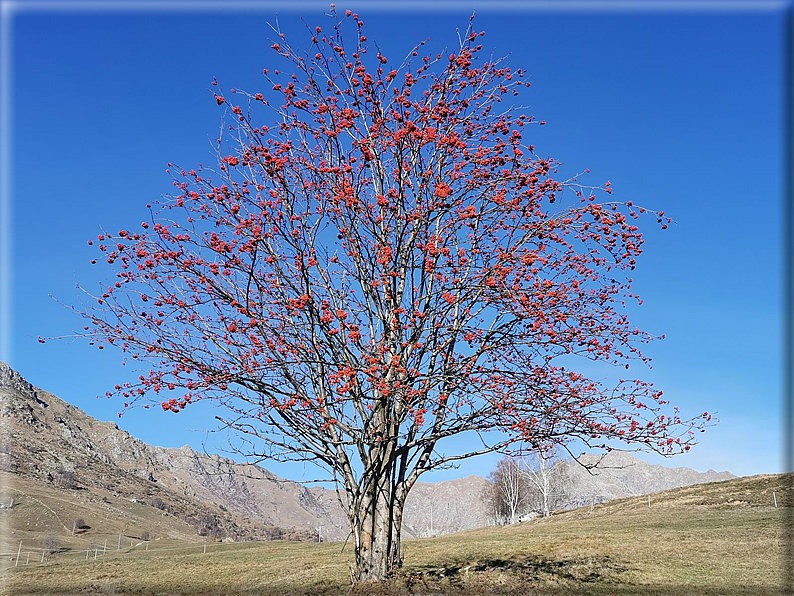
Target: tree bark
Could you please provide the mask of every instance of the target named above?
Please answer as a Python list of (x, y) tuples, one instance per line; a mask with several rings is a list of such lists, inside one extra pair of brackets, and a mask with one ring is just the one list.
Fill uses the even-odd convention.
[(352, 511), (351, 521), (356, 543), (355, 551), (356, 563), (354, 578), (356, 582), (382, 581), (387, 579), (395, 564), (399, 565), (400, 558), (400, 541), (399, 536), (402, 517), (402, 507), (398, 507), (400, 513), (395, 517), (395, 507), (392, 488), (386, 480), (376, 485), (361, 499), (356, 510)]
[(401, 528), (403, 516), (405, 499), (407, 492), (402, 486), (398, 486), (395, 490), (392, 509), (392, 533), (389, 556), (389, 566), (391, 572), (402, 567), (401, 540)]
[(356, 565), (353, 578), (355, 582), (385, 581), (394, 570), (402, 567), (401, 542), (400, 537), (405, 501), (408, 491), (404, 482), (394, 484), (389, 474), (379, 480), (373, 482), (364, 492), (361, 498), (354, 503), (350, 510), (350, 520), (355, 542)]

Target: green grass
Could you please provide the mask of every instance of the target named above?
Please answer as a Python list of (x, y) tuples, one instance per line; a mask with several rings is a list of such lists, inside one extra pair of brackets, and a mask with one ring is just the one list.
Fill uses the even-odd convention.
[[(781, 593), (784, 507), (773, 508), (766, 497), (774, 490), (780, 503), (787, 497), (781, 477), (765, 476), (679, 489), (654, 495), (650, 509), (645, 498), (625, 499), (597, 507), (591, 514), (587, 508), (512, 527), (487, 528), (447, 537), (405, 541), (405, 568), (391, 581), (382, 585), (357, 587), (352, 594), (443, 594), (632, 595), (669, 596), (686, 594), (738, 596)], [(169, 594), (182, 595), (349, 594), (351, 545), (277, 542), (209, 545), (205, 555), (202, 544), (171, 541), (150, 542), (149, 551), (111, 552), (102, 560), (87, 562), (66, 553), (51, 563), (8, 569), (6, 586), (11, 594)]]

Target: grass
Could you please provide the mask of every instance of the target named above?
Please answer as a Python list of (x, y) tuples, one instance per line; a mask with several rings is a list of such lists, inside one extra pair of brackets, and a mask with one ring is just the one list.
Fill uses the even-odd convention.
[[(0, 502), (7, 503), (12, 496), (16, 502), (12, 510), (0, 509), (0, 523), (11, 526), (7, 531), (0, 532), (0, 553), (16, 552), (20, 540), (24, 547), (40, 548), (44, 535), (49, 532), (58, 533), (62, 547), (69, 552), (102, 547), (105, 541), (115, 549), (121, 533), (125, 545), (139, 543), (144, 532), (149, 532), (152, 537), (167, 541), (183, 542), (197, 539), (195, 528), (171, 515), (164, 515), (162, 511), (141, 503), (103, 491), (70, 490), (60, 489), (5, 473), (0, 473)], [(89, 527), (77, 530), (72, 534), (73, 524), (76, 519), (83, 519)], [(0, 559), (0, 568), (8, 562)]]
[[(625, 499), (597, 507), (591, 512), (586, 508), (511, 527), (488, 528), (450, 536), (404, 542), (405, 567), (392, 581), (381, 585), (358, 586), (352, 594), (442, 594), (633, 595), (668, 596), (688, 594), (738, 596), (782, 593), (782, 559), (784, 551), (784, 502), (789, 503), (782, 477), (762, 476), (685, 488), (654, 495), (649, 509), (646, 497)], [(63, 554), (54, 562), (8, 569), (5, 580), (9, 594), (39, 595), (78, 594), (270, 595), (350, 594), (349, 563), (353, 556), (349, 545), (281, 542), (210, 544), (205, 555), (202, 544), (175, 540), (150, 543), (149, 550), (114, 551), (94, 562)], [(775, 491), (780, 507), (771, 505), (771, 491)]]

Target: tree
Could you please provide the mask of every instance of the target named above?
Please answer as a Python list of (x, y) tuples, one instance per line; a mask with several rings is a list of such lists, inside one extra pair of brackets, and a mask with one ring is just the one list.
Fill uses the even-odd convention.
[(72, 534), (74, 534), (76, 530), (81, 530), (88, 527), (84, 519), (82, 518), (78, 518), (73, 521)]
[(555, 465), (560, 459), (557, 447), (554, 445), (538, 447), (520, 458), (518, 466), (521, 473), (531, 488), (531, 498), (535, 509), (545, 517), (549, 516), (552, 508), (565, 501), (565, 492), (563, 472), (561, 467)]
[[(607, 450), (614, 439), (669, 455), (690, 448), (692, 427), (706, 423), (664, 412), (663, 394), (644, 381), (625, 379), (609, 387), (575, 370), (576, 357), (628, 367), (651, 336), (633, 327), (624, 312), (625, 301), (636, 299), (626, 272), (634, 268), (643, 240), (634, 220), (647, 210), (606, 198), (611, 188), (584, 186), (575, 178), (556, 180), (557, 162), (537, 155), (524, 136), (539, 122), (511, 105), (527, 86), (524, 71), (482, 54), (481, 36), (470, 23), (454, 51), (419, 56), (427, 42), (420, 43), (392, 68), (386, 56), (368, 43), (358, 15), (331, 9), (329, 30), (311, 29), (309, 50), (295, 50), (278, 30), (272, 48), (289, 70), (264, 69), (268, 89), (260, 93), (233, 90), (226, 94), (214, 80), (212, 94), (228, 118), (216, 143), (217, 167), (184, 169), (169, 164), (177, 192), (162, 201), (138, 230), (99, 234), (99, 248), (117, 276), (92, 297), (83, 334), (100, 349), (111, 343), (132, 358), (149, 362), (143, 374), (114, 388), (129, 408), (156, 399), (165, 411), (176, 413), (198, 400), (214, 400), (222, 409), (218, 421), (241, 434), (241, 449), (261, 458), (313, 460), (341, 485), (340, 502), (347, 512), (355, 546), (355, 580), (383, 580), (401, 562), (400, 533), (406, 496), (423, 473), (471, 456), (505, 448), (516, 441), (561, 442), (575, 438)], [(444, 452), (445, 439), (464, 433), (479, 436), (477, 446), (463, 452)], [(670, 220), (653, 213), (662, 227)]]
[(61, 543), (60, 538), (57, 533), (49, 531), (45, 535), (43, 541), (43, 552), (44, 558), (49, 559), (52, 555), (60, 550)]
[(75, 471), (62, 468), (60, 468), (56, 475), (55, 481), (57, 486), (61, 488), (70, 489), (77, 487), (77, 476)]
[(483, 487), (479, 497), (486, 507), (489, 515), (494, 525), (499, 525), (503, 524), (505, 517), (503, 503), (501, 499), (501, 494), (496, 484), (491, 481)]
[(492, 483), (485, 495), (486, 501), (493, 513), (496, 522), (513, 524), (517, 522), (520, 514), (526, 509), (530, 499), (530, 487), (526, 473), (522, 468), (518, 460), (509, 456), (505, 456), (497, 462), (495, 469), (489, 473), (488, 480)]

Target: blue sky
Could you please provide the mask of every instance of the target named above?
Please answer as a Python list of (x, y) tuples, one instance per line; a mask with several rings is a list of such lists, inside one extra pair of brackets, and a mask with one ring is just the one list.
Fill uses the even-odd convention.
[[(656, 383), (685, 414), (717, 411), (721, 424), (708, 430), (690, 453), (662, 463), (745, 474), (772, 473), (782, 469), (782, 208), (781, 11), (552, 12), (477, 9), (477, 28), (487, 31), (483, 44), (528, 71), (532, 81), (527, 112), (548, 123), (532, 132), (537, 152), (560, 160), (569, 174), (590, 168), (593, 184), (610, 179), (617, 197), (667, 212), (677, 222), (662, 233), (648, 221), (645, 248), (634, 279), (644, 304), (630, 313), (638, 327), (667, 338), (646, 348), (654, 367), (640, 376)], [(59, 336), (81, 327), (81, 320), (60, 304), (80, 304), (75, 282), (91, 287), (111, 272), (88, 265), (95, 252), (86, 243), (103, 229), (116, 230), (136, 225), (146, 217), (145, 205), (172, 189), (165, 168), (170, 160), (185, 166), (211, 161), (210, 142), (219, 128), (221, 114), (209, 90), (213, 76), (226, 88), (265, 89), (261, 68), (275, 67), (266, 22), (276, 18), (297, 46), (306, 36), (301, 17), (310, 25), (327, 23), (319, 4), (295, 11), (276, 4), (252, 13), (19, 11), (13, 20), (12, 137), (11, 304), (10, 351), (2, 357), (34, 384), (54, 393), (99, 419), (112, 419), (135, 436), (154, 444), (177, 447), (187, 443), (199, 448), (213, 422), (211, 408), (202, 404), (176, 416), (153, 410), (134, 410), (117, 419), (122, 403), (95, 396), (138, 373), (120, 365), (120, 354), (68, 341), (37, 342), (37, 336)], [(432, 49), (454, 44), (456, 26), (465, 27), (473, 6), (461, 1), (453, 7), (422, 12), (358, 6), (370, 39), (377, 41), (387, 56), (402, 56), (415, 43), (430, 35)], [(436, 479), (488, 473), (497, 456), (484, 456), (430, 477)], [(304, 468), (264, 464), (278, 474), (298, 478)]]

